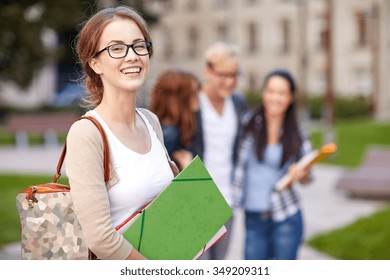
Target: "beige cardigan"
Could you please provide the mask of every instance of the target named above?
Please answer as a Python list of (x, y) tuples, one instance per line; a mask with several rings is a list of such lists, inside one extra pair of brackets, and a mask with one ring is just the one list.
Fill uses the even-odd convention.
[[(83, 234), (90, 250), (100, 259), (124, 259), (132, 252), (132, 245), (120, 235), (113, 227), (110, 216), (110, 208), (108, 196), (108, 189), (117, 183), (118, 179), (115, 170), (110, 167), (110, 177), (107, 186), (104, 181), (103, 154), (103, 142), (100, 133), (91, 121), (84, 119), (74, 123), (69, 130), (67, 138), (67, 153), (65, 159), (65, 163), (66, 173), (69, 179), (70, 191), (74, 205), (74, 210), (83, 230)], [(156, 116), (148, 111), (144, 109), (142, 111), (151, 123), (163, 144), (160, 124)], [(169, 162), (174, 174), (177, 175), (177, 166), (168, 158)]]

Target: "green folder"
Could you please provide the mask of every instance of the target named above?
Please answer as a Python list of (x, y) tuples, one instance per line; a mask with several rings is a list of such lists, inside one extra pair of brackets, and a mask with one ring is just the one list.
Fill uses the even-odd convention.
[(170, 184), (167, 188), (163, 191), (145, 208), (134, 219), (133, 223), (123, 232), (123, 236), (148, 259), (163, 260), (192, 260), (202, 249), (206, 244), (223, 226), (233, 215), (232, 211), (207, 171), (200, 158), (197, 155), (192, 161)]

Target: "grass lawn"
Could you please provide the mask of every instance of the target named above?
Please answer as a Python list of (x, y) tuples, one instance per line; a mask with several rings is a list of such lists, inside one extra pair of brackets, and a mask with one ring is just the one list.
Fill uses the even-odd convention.
[(4, 128), (5, 127), (0, 126), (0, 145), (13, 145), (14, 143), (14, 141), (12, 133), (11, 133)]
[[(358, 167), (362, 162), (367, 147), (371, 145), (386, 146), (390, 147), (390, 123), (378, 123), (365, 119), (345, 122), (347, 121), (337, 123), (335, 127), (335, 141), (338, 147), (338, 149), (334, 155), (325, 161), (325, 163), (338, 165), (346, 167)], [(319, 148), (323, 143), (323, 132), (316, 130), (311, 134), (312, 136), (313, 148)]]
[[(0, 174), (0, 229), (1, 227), (0, 236), (0, 247), (5, 244), (12, 242), (20, 241), (20, 231), (19, 218), (18, 213), (16, 207), (16, 198), (17, 194), (25, 189), (30, 186), (36, 184), (40, 184), (44, 183), (51, 182), (53, 176), (31, 176), (7, 174)], [(59, 183), (66, 184), (66, 178), (60, 178)]]
[[(15, 145), (15, 142), (13, 134), (5, 129), (4, 127), (0, 126), (0, 145), (7, 146), (11, 146)], [(30, 145), (40, 145), (44, 144), (44, 140), (43, 135), (39, 134), (30, 133), (28, 136)], [(61, 133), (56, 137), (58, 137), (58, 141), (60, 144), (64, 143), (66, 138), (66, 134)]]
[[(390, 228), (389, 224), (390, 216), (390, 206), (388, 208), (381, 210), (369, 217), (360, 219), (353, 223), (342, 228), (316, 236), (307, 241), (308, 245), (337, 259), (359, 259), (363, 260), (374, 259), (390, 259)], [(365, 151), (371, 145), (386, 146), (390, 148), (390, 123), (376, 123), (366, 119), (346, 122), (339, 122), (335, 127), (335, 141), (338, 146), (338, 151), (324, 163), (333, 164), (349, 168), (355, 168), (359, 166), (364, 158)], [(323, 143), (323, 131), (314, 131), (311, 135), (314, 148), (319, 148)]]
[(390, 260), (390, 223), (390, 207), (387, 207), (368, 217), (362, 218), (347, 226), (324, 234), (319, 235), (309, 240), (307, 244), (338, 259), (347, 260)]

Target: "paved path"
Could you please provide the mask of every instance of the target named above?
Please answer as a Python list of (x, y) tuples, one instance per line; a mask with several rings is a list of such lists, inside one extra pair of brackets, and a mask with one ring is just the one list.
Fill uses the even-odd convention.
[(0, 172), (15, 172), (19, 173), (32, 174), (54, 174), (56, 169), (58, 160), (62, 150), (62, 147), (52, 147), (42, 147), (21, 148), (17, 149), (0, 147)]
[[(335, 185), (342, 173), (342, 169), (340, 168), (323, 165), (318, 165), (313, 168), (314, 182), (307, 186), (298, 187), (302, 200), (304, 213), (305, 229), (305, 240), (316, 234), (336, 228), (352, 222), (358, 218), (364, 216), (369, 215), (384, 205), (378, 201), (350, 199), (339, 192), (335, 191)], [(53, 174), (56, 167), (58, 158), (61, 152), (61, 148), (37, 148), (32, 149), (16, 150), (4, 148), (0, 148), (0, 171), (30, 173)], [(226, 258), (232, 260), (242, 259), (244, 231), (243, 222), (243, 214), (241, 210), (236, 215), (231, 241), (232, 241)], [(20, 243), (14, 243), (4, 247), (0, 251), (0, 259), (20, 259)], [(306, 246), (302, 246), (299, 255), (299, 259), (308, 260), (322, 260), (331, 259), (330, 257), (320, 253)]]

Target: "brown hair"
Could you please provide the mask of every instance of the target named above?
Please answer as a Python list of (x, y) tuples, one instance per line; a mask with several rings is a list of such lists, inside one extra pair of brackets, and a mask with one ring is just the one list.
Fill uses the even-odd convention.
[[(89, 107), (96, 107), (102, 101), (104, 88), (103, 87), (102, 81), (99, 75), (95, 73), (88, 63), (98, 50), (97, 49), (101, 35), (105, 27), (116, 18), (119, 18), (132, 20), (137, 24), (145, 38), (145, 40), (151, 41), (151, 36), (145, 21), (136, 11), (129, 7), (125, 6), (119, 6), (114, 8), (111, 7), (103, 9), (91, 17), (83, 26), (77, 38), (76, 45), (76, 50), (80, 64), (84, 73), (85, 86), (89, 94), (85, 100), (86, 105)], [(152, 49), (149, 56), (150, 58), (152, 55)]]
[(195, 115), (191, 107), (192, 101), (197, 92), (198, 88), (194, 88), (194, 82), (199, 83), (197, 77), (193, 74), (177, 70), (167, 70), (158, 77), (152, 92), (152, 97), (150, 106), (150, 110), (157, 115), (161, 122), (164, 122), (176, 125), (180, 131), (180, 140), (183, 145), (191, 145), (191, 137), (195, 130), (196, 126), (196, 120)]

